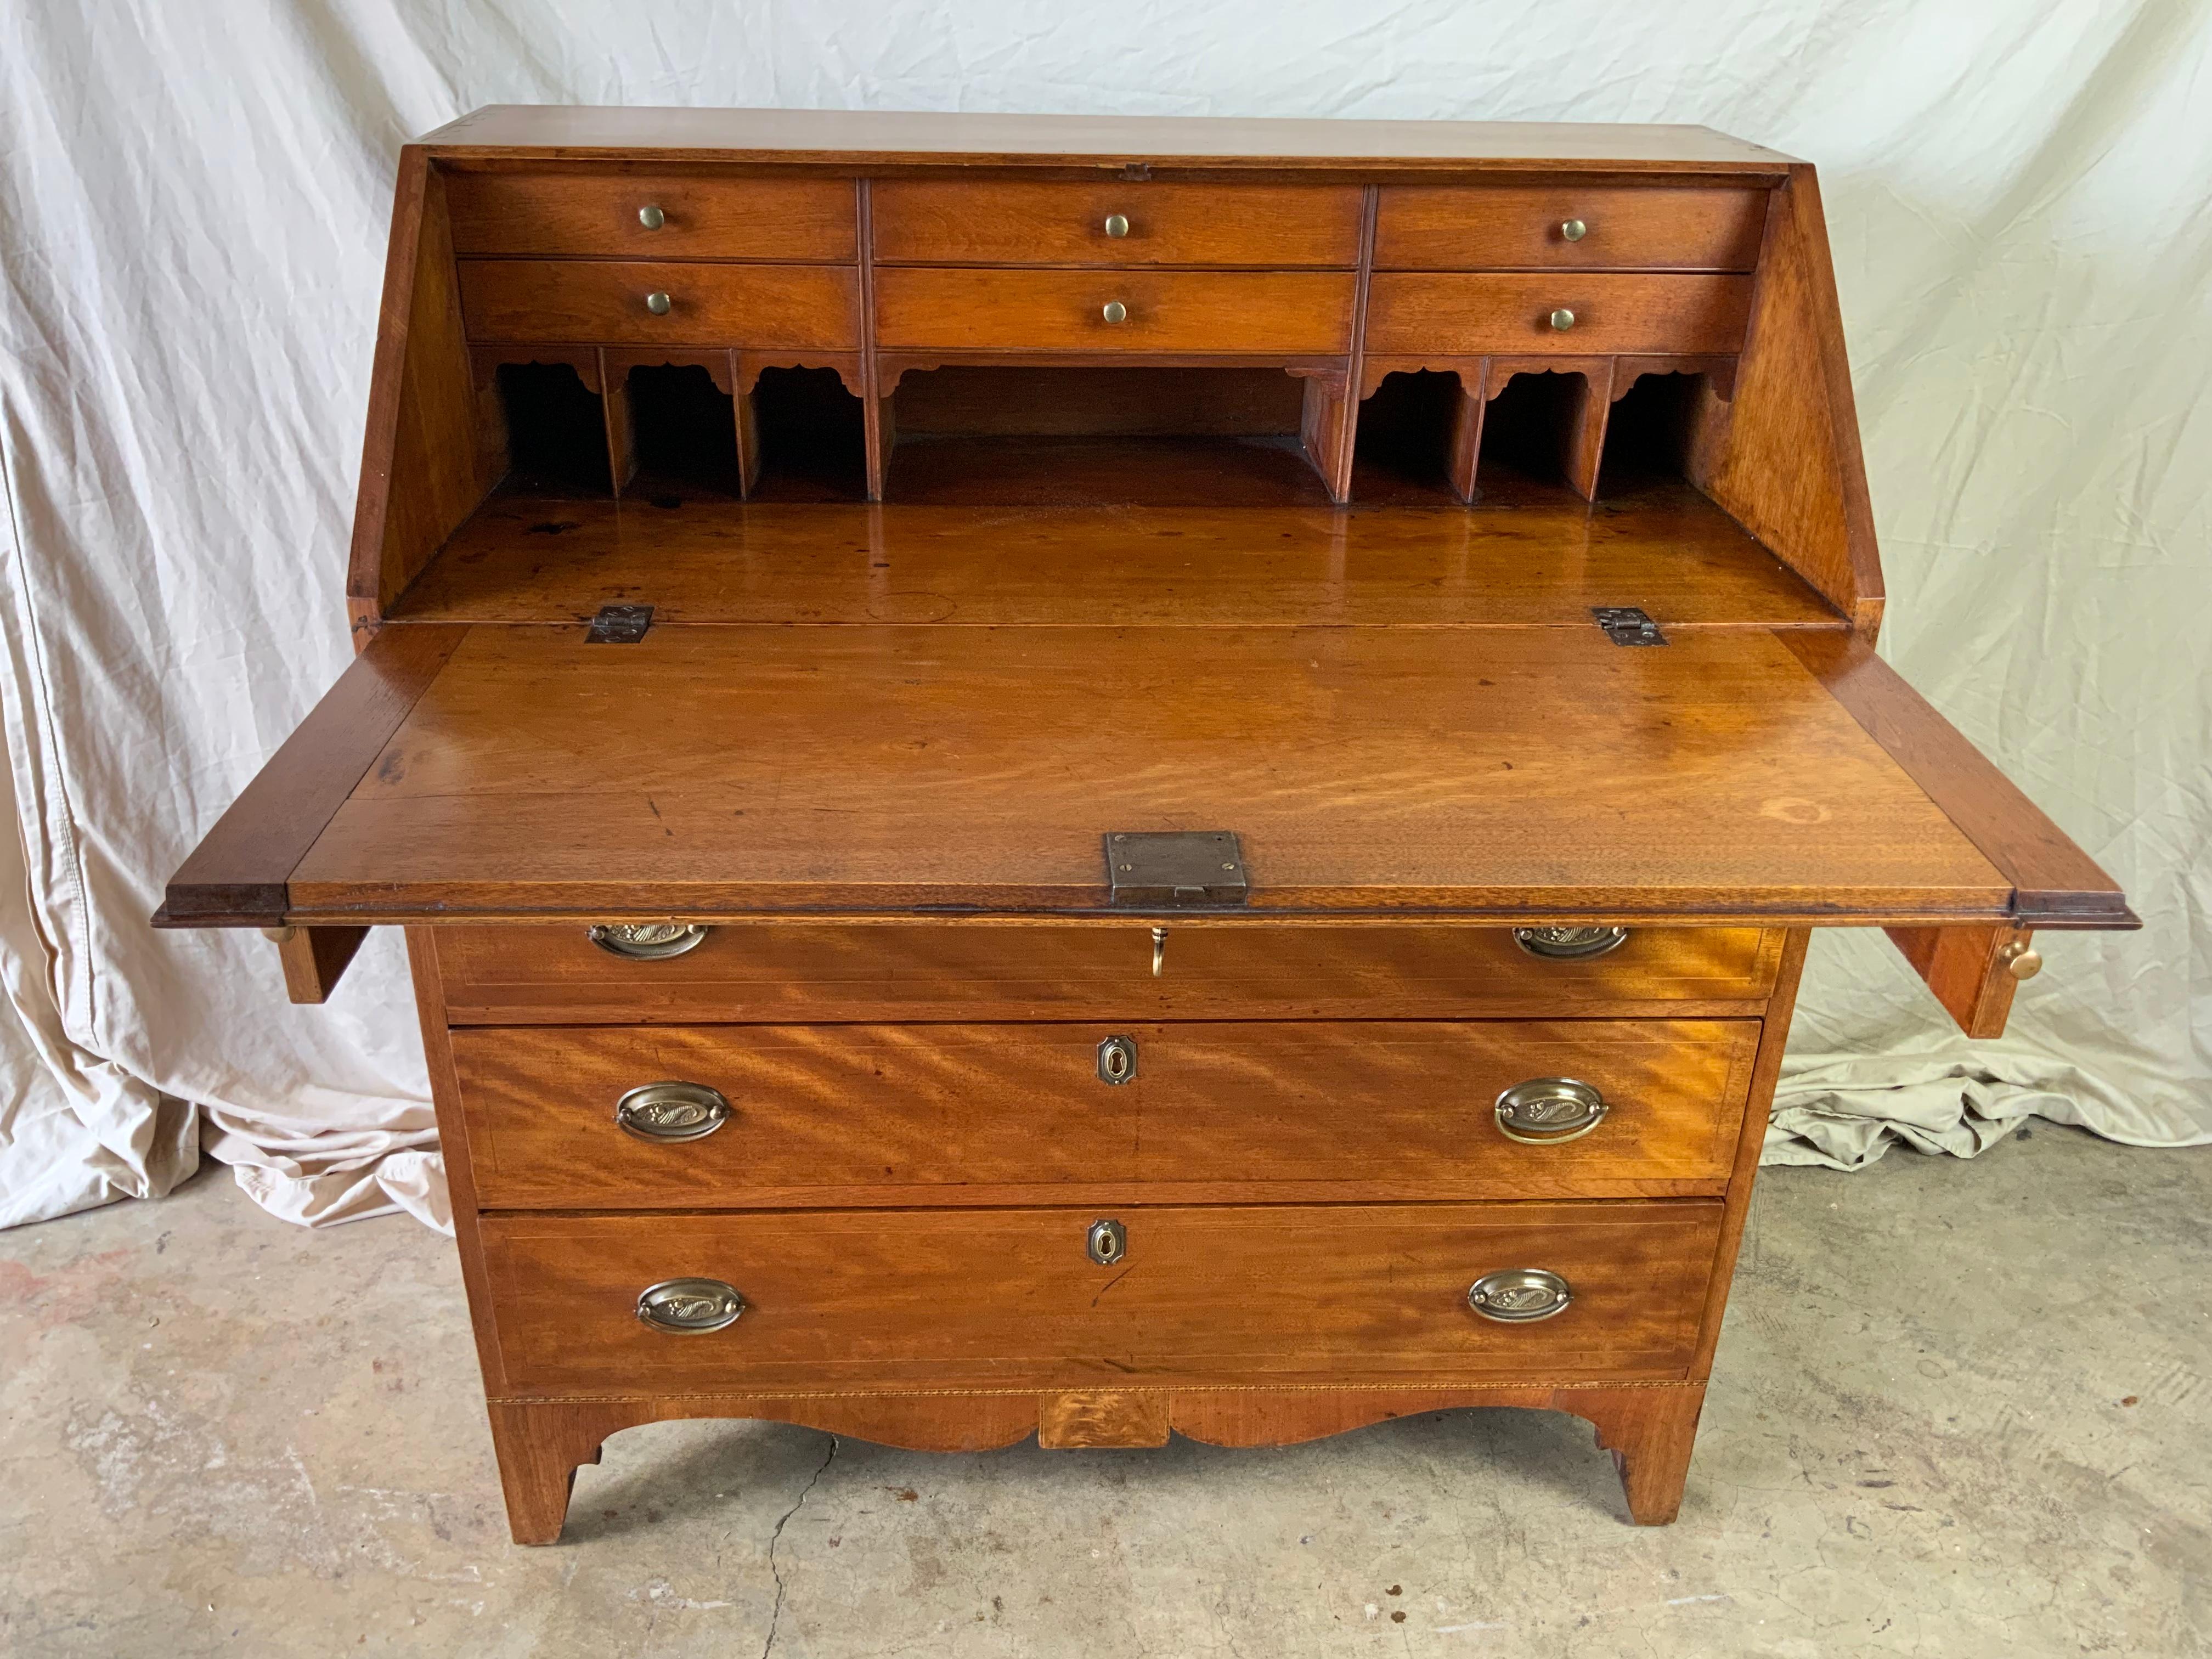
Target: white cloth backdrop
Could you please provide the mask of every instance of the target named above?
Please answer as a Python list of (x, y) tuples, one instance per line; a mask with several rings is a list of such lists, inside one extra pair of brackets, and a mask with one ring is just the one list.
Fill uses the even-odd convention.
[(2052, 936), (2002, 1042), (1965, 1045), (1879, 935), (1820, 935), (1771, 1154), (1851, 1165), (1880, 1153), (1887, 1123), (1923, 1147), (1970, 1153), (2033, 1111), (2143, 1143), (2212, 1138), (2208, 748), (2212, 429), (2198, 396), (2212, 372), (2212, 2), (1717, 0), (1626, 8), (1603, 0), (1045, 6), (1006, 0), (864, 6), (556, 0), (239, 0), (227, 6), (11, 0), (0, 7), (0, 255), (6, 286), (0, 337), (0, 669), (16, 839), (0, 836), (0, 1224), (168, 1188), (206, 1148), (276, 1213), (311, 1223), (408, 1209), (435, 1223), (443, 1204), (399, 942), (380, 933), (327, 1009), (289, 1007), (271, 950), (252, 934), (155, 933), (144, 924), (167, 872), (348, 660), (340, 595), (395, 157), (402, 140), (488, 101), (1705, 122), (1818, 161), (1824, 183), (1893, 608), (1883, 650), (2126, 885), (2148, 926), (2137, 936)]

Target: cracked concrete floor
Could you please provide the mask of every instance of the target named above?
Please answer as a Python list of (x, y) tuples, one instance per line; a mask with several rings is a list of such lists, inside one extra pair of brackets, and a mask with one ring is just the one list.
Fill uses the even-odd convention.
[(1968, 1164), (1898, 1152), (1864, 1175), (1770, 1170), (1763, 1177), (1681, 1520), (1669, 1529), (1628, 1528), (1609, 1464), (1577, 1420), (1518, 1411), (1440, 1413), (1285, 1450), (1232, 1451), (1181, 1442), (1157, 1452), (910, 1455), (775, 1424), (671, 1424), (629, 1431), (580, 1475), (564, 1544), (521, 1551), (507, 1543), (452, 1246), (398, 1218), (311, 1235), (263, 1217), (218, 1174), (177, 1194), (0, 1235), (0, 1650), (19, 1658), (360, 1654), (518, 1656), (982, 1656), (1614, 1655), (2200, 1655), (2212, 1650), (2212, 1328), (2208, 1326), (2212, 1152), (2130, 1151), (2043, 1126)]

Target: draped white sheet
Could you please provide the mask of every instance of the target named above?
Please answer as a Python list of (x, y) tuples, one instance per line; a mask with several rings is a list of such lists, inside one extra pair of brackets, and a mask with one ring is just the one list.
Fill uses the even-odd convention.
[(2136, 936), (2051, 936), (2004, 1041), (1964, 1044), (1879, 936), (1820, 936), (1770, 1156), (1857, 1164), (1899, 1133), (1920, 1147), (1970, 1154), (2032, 1111), (2142, 1143), (2212, 1139), (2208, 983), (2212, 430), (2197, 393), (2212, 378), (2212, 7), (2206, 0), (2025, 0), (1962, 8), (1927, 0), (1726, 0), (1630, 9), (1597, 0), (1047, 7), (1001, 0), (878, 6), (489, 0), (463, 7), (313, 0), (217, 6), (17, 3), (0, 8), (0, 254), (6, 289), (0, 331), (0, 695), (17, 839), (0, 841), (0, 1224), (167, 1189), (204, 1146), (278, 1214), (319, 1223), (405, 1208), (436, 1222), (443, 1201), (399, 943), (378, 934), (326, 1009), (287, 1006), (272, 951), (252, 935), (156, 933), (144, 925), (163, 878), (347, 661), (340, 594), (396, 148), (482, 102), (580, 102), (1705, 122), (1820, 164), (1893, 603), (1884, 652), (2128, 887), (2148, 926)]

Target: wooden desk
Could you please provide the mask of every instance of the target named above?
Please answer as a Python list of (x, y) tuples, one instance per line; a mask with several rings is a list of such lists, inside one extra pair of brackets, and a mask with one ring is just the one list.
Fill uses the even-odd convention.
[(371, 925), (407, 927), (492, 1424), (516, 1538), (557, 1538), (574, 1468), (619, 1429), (671, 1416), (761, 1415), (919, 1448), (1285, 1443), (1442, 1407), (1504, 1403), (1579, 1413), (1616, 1453), (1636, 1521), (1670, 1520), (1680, 1494), (1810, 927), (1878, 925), (1969, 1031), (1995, 1035), (2040, 929), (2135, 926), (2114, 884), (1872, 653), (1883, 594), (1813, 171), (1699, 129), (487, 109), (403, 153), (348, 594), (360, 658), (178, 872), (157, 923), (270, 929), (295, 1000), (322, 1000)]

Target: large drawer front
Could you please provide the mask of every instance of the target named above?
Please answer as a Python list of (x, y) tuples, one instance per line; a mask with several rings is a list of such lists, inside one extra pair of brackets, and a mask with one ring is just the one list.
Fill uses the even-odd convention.
[(853, 183), (839, 179), (594, 167), (517, 173), (448, 172), (444, 179), (455, 249), (459, 254), (582, 255), (641, 259), (708, 258), (804, 262), (850, 262), (857, 253), (857, 201)]
[(874, 276), (878, 344), (890, 349), (1023, 352), (1224, 354), (1290, 356), (1340, 354), (1350, 348), (1356, 277), (1351, 272), (1085, 271), (902, 267), (879, 270)]
[(1722, 187), (1546, 185), (1389, 186), (1380, 191), (1374, 258), (1375, 270), (1468, 270), (1539, 268), (1748, 271), (1756, 264), (1768, 199), (1767, 191)]
[[(487, 1208), (640, 1208), (717, 1205), (1005, 1202), (1054, 1187), (1100, 1190), (1142, 1182), (1152, 1201), (1294, 1196), (1437, 1198), (1571, 1197), (1721, 1191), (1729, 1174), (1758, 1040), (1757, 1021), (1260, 1024), (525, 1028), (456, 1030), (453, 1044), (478, 1202)], [(1603, 1115), (1579, 1139), (1539, 1143), (1511, 1138), (1495, 1108), (1504, 1090), (1551, 1078), (1573, 1079), (1598, 1091)], [(634, 1090), (665, 1080), (714, 1091), (729, 1115), (696, 1139), (657, 1139), (617, 1124), (616, 1105)]]
[(1151, 926), (741, 923), (709, 927), (694, 950), (660, 960), (628, 960), (599, 949), (579, 924), (468, 925), (432, 928), (451, 1024), (1264, 1018), (1442, 1018), (1615, 1013), (1756, 1013), (1772, 986), (1784, 933), (1751, 928), (1632, 928), (1619, 948), (1592, 958), (1549, 961), (1526, 953), (1508, 929), (1405, 924), (1365, 927), (1170, 923), (1156, 976)]
[[(1367, 349), (1379, 353), (1619, 355), (1726, 355), (1740, 351), (1747, 322), (1752, 277), (1731, 275), (1563, 271), (1553, 273), (1378, 273), (1371, 278), (1366, 339)], [(1571, 327), (1555, 327), (1553, 318), (1562, 312), (1572, 317)]]
[[(761, 349), (849, 349), (858, 347), (857, 277), (852, 270), (825, 266), (581, 260), (463, 259), (459, 264), (463, 313), (471, 339), (488, 343), (581, 342), (608, 343), (719, 345)], [(655, 293), (667, 296), (667, 311), (656, 313), (647, 301)]]
[[(1097, 1217), (1087, 1209), (750, 1212), (640, 1216), (489, 1216), (481, 1223), (487, 1280), (506, 1388), (510, 1395), (710, 1391), (866, 1382), (1060, 1386), (1151, 1381), (1449, 1382), (1461, 1379), (1671, 1378), (1691, 1364), (1717, 1245), (1723, 1206), (1712, 1200), (1594, 1204), (1168, 1207), (1121, 1211), (1127, 1253), (1109, 1266), (1091, 1260), (1085, 1243)], [(641, 1322), (637, 1298), (649, 1285), (689, 1277), (721, 1281), (744, 1297), (744, 1312), (724, 1329), (672, 1335)], [(1486, 1275), (1534, 1267), (1559, 1275), (1572, 1291), (1565, 1310), (1538, 1322), (1502, 1324), (1469, 1309), (1468, 1289)]]
[(1353, 267), (1358, 261), (1362, 192), (1355, 186), (1128, 183), (1100, 184), (894, 180), (872, 186), (872, 256), (879, 262), (1135, 266)]

